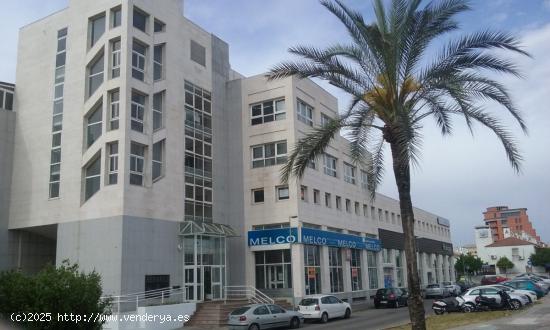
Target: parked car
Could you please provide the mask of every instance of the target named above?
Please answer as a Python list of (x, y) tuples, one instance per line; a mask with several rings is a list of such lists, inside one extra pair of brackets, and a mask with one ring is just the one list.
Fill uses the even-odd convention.
[(538, 285), (534, 282), (530, 280), (514, 280), (512, 281), (502, 282), (502, 284), (510, 287), (516, 289), (527, 290), (532, 291), (536, 293), (538, 299), (543, 298), (546, 293), (543, 289), (543, 288)]
[(313, 295), (302, 299), (298, 305), (298, 311), (303, 315), (305, 319), (315, 319), (325, 323), (330, 319), (339, 317), (350, 318), (352, 311), (350, 304), (341, 300), (334, 296), (328, 295)]
[(458, 280), (457, 285), (459, 285), (461, 289), (461, 293), (462, 293), (475, 286), (476, 286), (476, 284), (472, 282), (465, 280), (463, 281), (459, 281)]
[(442, 283), (449, 292), (450, 294), (454, 296), (458, 296), (462, 291), (460, 286), (458, 284), (450, 282), (442, 282)]
[(406, 289), (394, 288), (381, 288), (383, 289), (378, 289), (374, 297), (374, 305), (377, 309), (383, 306), (390, 307), (398, 308), (401, 306), (408, 306), (408, 292)]
[(228, 321), (228, 330), (258, 330), (262, 329), (283, 327), (298, 328), (302, 325), (304, 320), (303, 315), (295, 311), (286, 310), (278, 305), (270, 304), (252, 304), (235, 309), (229, 314)]
[(432, 297), (436, 297), (443, 298), (450, 296), (450, 293), (448, 289), (442, 284), (430, 284), (426, 286), (425, 293), (425, 298), (427, 299)]
[(495, 285), (489, 285), (492, 287), (505, 291), (510, 294), (510, 292), (526, 295), (529, 299), (530, 303), (533, 303), (538, 299), (536, 293), (533, 291), (519, 289), (515, 289), (505, 285), (501, 284), (497, 284)]
[[(489, 286), (479, 286), (470, 289), (465, 292), (461, 297), (465, 300), (465, 304), (470, 304), (470, 306), (476, 306), (476, 297), (480, 296), (484, 296), (490, 298), (495, 298), (496, 302), (500, 302), (501, 297), (498, 293), (499, 289)], [(518, 304), (522, 307), (530, 303), (527, 296), (518, 294), (511, 292), (513, 293), (509, 293), (510, 298), (513, 304)]]
[(486, 275), (482, 277), (481, 281), (481, 285), (490, 285), (499, 283), (504, 282), (509, 280), (508, 278), (496, 275)]
[(550, 283), (550, 279), (548, 276), (531, 273), (523, 273), (516, 276), (515, 279), (533, 279), (533, 278), (541, 280), (545, 282)]

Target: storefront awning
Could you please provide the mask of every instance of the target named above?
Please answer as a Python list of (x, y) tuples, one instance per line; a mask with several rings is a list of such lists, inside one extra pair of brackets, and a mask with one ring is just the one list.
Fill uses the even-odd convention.
[(211, 223), (192, 221), (185, 221), (180, 224), (180, 235), (208, 235), (230, 237), (235, 237), (239, 236), (235, 230), (229, 226), (224, 224)]

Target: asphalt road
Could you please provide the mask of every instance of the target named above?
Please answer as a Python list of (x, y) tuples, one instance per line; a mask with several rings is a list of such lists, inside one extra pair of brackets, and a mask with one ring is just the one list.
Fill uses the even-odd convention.
[[(400, 307), (399, 309), (391, 308), (371, 309), (360, 311), (353, 313), (350, 319), (334, 319), (325, 324), (321, 324), (316, 322), (307, 322), (304, 326), (305, 329), (313, 330), (322, 329), (344, 329), (348, 330), (381, 329), (385, 329), (389, 327), (396, 326), (406, 323), (409, 321), (408, 307)], [(427, 298), (424, 302), (425, 308), (427, 315), (434, 314), (431, 308), (433, 300)]]

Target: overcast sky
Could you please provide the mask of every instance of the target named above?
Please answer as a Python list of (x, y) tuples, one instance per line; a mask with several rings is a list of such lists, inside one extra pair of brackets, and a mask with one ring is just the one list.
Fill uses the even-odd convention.
[[(544, 241), (550, 241), (550, 127), (550, 112), (548, 108), (550, 88), (550, 0), (472, 0), (474, 10), (460, 17), (463, 31), (470, 32), (482, 29), (500, 29), (512, 32), (521, 38), (524, 48), (533, 55), (533, 59), (519, 58), (518, 62), (525, 76), (524, 81), (507, 77), (500, 79), (511, 91), (525, 118), (529, 128), (529, 135), (525, 137), (502, 109), (493, 109), (515, 132), (525, 159), (521, 175), (516, 175), (508, 163), (503, 149), (495, 137), (485, 129), (477, 126), (473, 137), (461, 121), (455, 121), (453, 137), (442, 138), (436, 128), (428, 121), (424, 128), (421, 166), (413, 172), (412, 193), (414, 204), (451, 220), (453, 242), (457, 245), (473, 242), (473, 227), (482, 224), (482, 213), (486, 207), (494, 205), (507, 205), (513, 208), (526, 207), (531, 220)], [(344, 27), (315, 0), (186, 0), (185, 15), (230, 44), (230, 61), (235, 70), (247, 76), (264, 72), (277, 62), (290, 58), (286, 50), (292, 45), (301, 44), (321, 46), (348, 40)], [(0, 14), (0, 38), (3, 42), (0, 58), (0, 81), (15, 82), (17, 36), (19, 27), (65, 7), (68, 0), (19, 0), (3, 2)], [(362, 11), (369, 22), (372, 18), (372, 6), (369, 0), (343, 0), (350, 6)], [(387, 166), (388, 171), (380, 191), (392, 197), (397, 196), (391, 167)], [(347, 97), (333, 88), (326, 86), (339, 100), (341, 110), (347, 105)]]

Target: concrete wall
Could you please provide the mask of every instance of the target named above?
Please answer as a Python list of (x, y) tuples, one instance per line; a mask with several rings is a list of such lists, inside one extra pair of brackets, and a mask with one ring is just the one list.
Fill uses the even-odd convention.
[(13, 148), (15, 125), (15, 112), (0, 109), (0, 271), (13, 267), (14, 263), (14, 259), (13, 250), (10, 251), (9, 246), (12, 239), (8, 232), (8, 225), (9, 207), (11, 180), (13, 153)]

